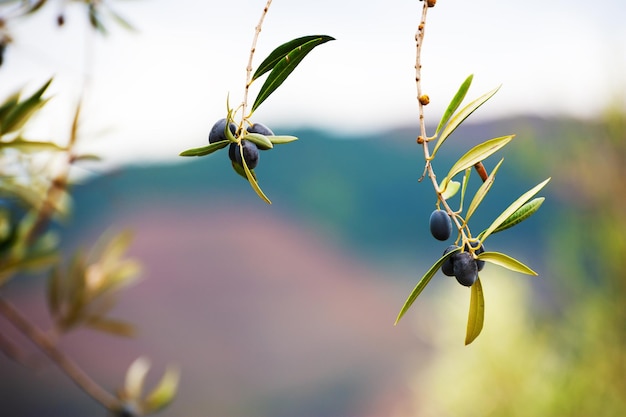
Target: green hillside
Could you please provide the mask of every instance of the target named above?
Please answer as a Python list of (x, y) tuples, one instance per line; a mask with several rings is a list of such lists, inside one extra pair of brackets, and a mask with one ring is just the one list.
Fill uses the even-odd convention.
[[(434, 241), (427, 231), (427, 219), (434, 206), (434, 195), (429, 184), (418, 182), (424, 167), (421, 148), (416, 145), (414, 132), (409, 129), (351, 137), (308, 129), (286, 132), (276, 129), (280, 133), (297, 135), (301, 140), (262, 153), (256, 170), (261, 186), (274, 203), (269, 207), (257, 197), (246, 181), (233, 172), (225, 150), (206, 157), (180, 158), (179, 163), (128, 167), (93, 179), (75, 188), (76, 209), (73, 227), (83, 231), (92, 222), (102, 224), (125, 210), (150, 210), (151, 205), (184, 204), (204, 205), (243, 204), (262, 213), (270, 209), (297, 222), (305, 222), (324, 231), (364, 256), (377, 255), (378, 259), (404, 259), (410, 263), (413, 256), (432, 258), (442, 251), (445, 244)], [(503, 209), (519, 195), (547, 176), (546, 169), (528, 174), (524, 167), (529, 165), (525, 152), (516, 152), (533, 142), (533, 136), (554, 126), (540, 120), (519, 120), (466, 126), (450, 139), (435, 162), (435, 167), (442, 177), (455, 159), (480, 140), (515, 132), (514, 128), (524, 128), (526, 135), (517, 137), (517, 142), (486, 162), (487, 169), (494, 166), (500, 157), (505, 157), (506, 161), (488, 198), (474, 218), (474, 229), (479, 232)], [(540, 214), (514, 231), (494, 236), (493, 241), (506, 248), (525, 248), (527, 257), (538, 257), (543, 249), (538, 245), (523, 245), (524, 241), (541, 233), (555, 207), (549, 198)], [(476, 189), (480, 180), (475, 175), (471, 184)]]

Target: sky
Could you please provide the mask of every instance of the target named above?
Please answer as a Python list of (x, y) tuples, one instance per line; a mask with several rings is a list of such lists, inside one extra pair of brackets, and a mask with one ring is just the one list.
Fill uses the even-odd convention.
[[(250, 46), (265, 0), (194, 1), (190, 0), (112, 0), (107, 2), (138, 29), (133, 33), (113, 24), (106, 38), (88, 31), (85, 9), (76, 3), (64, 6), (65, 27), (56, 28), (56, 17), (64, 2), (50, 0), (40, 14), (8, 24), (13, 40), (0, 70), (0, 98), (20, 88), (34, 89), (52, 76), (51, 101), (28, 133), (35, 139), (50, 138), (63, 142), (67, 136), (74, 106), (85, 90), (81, 131), (85, 148), (120, 163), (178, 159), (180, 150), (205, 145), (211, 125), (225, 114), (226, 96), (236, 105), (242, 101)], [(475, 74), (468, 100), (501, 85), (499, 93), (471, 117), (478, 121), (519, 114), (595, 118), (612, 100), (626, 104), (626, 11), (621, 0), (588, 1), (578, 0), (555, 0), (536, 2), (441, 0), (429, 11), (422, 57), (423, 90), (432, 100), (425, 113), (431, 129), (466, 76)], [(254, 67), (277, 45), (302, 35), (325, 34), (337, 38), (311, 52), (289, 78), (256, 112), (252, 119), (279, 128), (284, 135), (291, 128), (307, 126), (353, 134), (377, 132), (418, 123), (415, 79), (415, 36), (422, 3), (415, 0), (377, 1), (335, 0), (274, 0), (264, 23), (253, 62)], [(255, 94), (261, 82), (254, 83), (250, 93)]]

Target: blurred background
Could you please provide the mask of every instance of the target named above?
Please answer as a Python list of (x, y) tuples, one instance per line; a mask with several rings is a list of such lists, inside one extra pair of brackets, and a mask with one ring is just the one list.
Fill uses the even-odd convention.
[[(354, 1), (274, 2), (266, 19), (257, 49), (256, 64), (282, 41), (319, 32), (338, 39), (315, 50), (253, 117), (279, 133), (297, 135), (300, 141), (262, 153), (256, 175), (273, 204), (268, 207), (232, 169), (224, 152), (190, 160), (177, 156), (184, 149), (205, 145), (210, 126), (225, 114), (226, 94), (235, 104), (242, 98), (249, 47), (264, 2), (248, 1), (215, 2), (122, 0), (107, 3), (137, 29), (130, 32), (112, 22), (106, 37), (91, 33), (84, 7), (72, 2), (51, 2), (33, 16), (9, 23), (13, 40), (6, 48), (0, 74), (1, 98), (21, 88), (35, 88), (53, 75), (51, 100), (30, 127), (30, 138), (67, 140), (76, 101), (85, 93), (79, 147), (103, 156), (103, 162), (77, 167), (71, 218), (57, 226), (62, 234), (64, 253), (91, 246), (102, 232), (129, 229), (135, 234), (130, 254), (144, 265), (143, 280), (124, 292), (112, 314), (137, 324), (141, 334), (130, 340), (86, 330), (71, 332), (60, 345), (99, 382), (112, 389), (121, 385), (127, 365), (143, 354), (153, 362), (153, 383), (168, 363), (178, 363), (183, 373), (178, 397), (162, 415), (209, 416), (613, 416), (626, 414), (626, 306), (624, 184), (626, 161), (626, 32), (621, 2), (553, 1), (535, 8), (523, 3), (441, 1), (429, 13), (423, 60), (424, 87), (432, 102), (426, 109), (430, 132), (465, 76), (475, 73), (470, 99), (502, 83), (502, 89), (451, 136), (433, 166), (444, 173), (457, 158), (479, 141), (514, 133), (517, 139), (484, 164), (490, 171), (501, 157), (506, 158), (494, 186), (472, 221), (472, 231), (481, 231), (515, 198), (545, 178), (552, 176), (541, 211), (518, 227), (490, 237), (486, 248), (510, 254), (538, 271), (539, 277), (527, 277), (489, 264), (481, 274), (486, 304), (485, 328), (474, 344), (463, 346), (470, 291), (439, 273), (396, 327), (392, 323), (415, 283), (448, 245), (430, 237), (427, 220), (436, 200), (429, 184), (417, 182), (423, 171), (423, 156), (415, 142), (418, 127), (414, 77), (414, 37), (422, 3), (364, 4)], [(36, 372), (0, 356), (0, 407), (10, 416), (100, 416), (103, 410), (43, 358)], [(49, 328), (42, 276), (26, 275), (3, 287), (1, 292), (42, 328)], [(0, 318), (0, 332), (28, 345)], [(57, 28), (58, 13), (64, 14), (65, 24)], [(478, 178), (471, 178), (470, 191), (478, 188)]]

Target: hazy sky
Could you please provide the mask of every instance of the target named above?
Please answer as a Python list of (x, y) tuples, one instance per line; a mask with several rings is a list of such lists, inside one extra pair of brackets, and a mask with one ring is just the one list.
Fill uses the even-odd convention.
[[(123, 161), (175, 157), (182, 149), (205, 145), (207, 133), (214, 121), (225, 115), (226, 94), (230, 93), (231, 104), (242, 101), (246, 64), (254, 30), (265, 0), (192, 1), (188, 0), (138, 0), (108, 2), (139, 29), (135, 34), (113, 25), (107, 38), (88, 34), (84, 9), (73, 3), (66, 11), (66, 25), (59, 30), (54, 24), (59, 2), (51, 1), (42, 14), (10, 25), (15, 41), (5, 55), (5, 64), (0, 69), (0, 94), (5, 95), (24, 85), (32, 88), (54, 75), (54, 98), (47, 113), (32, 130), (32, 135), (64, 138), (71, 120), (71, 106), (77, 101), (84, 76), (89, 75), (89, 88), (82, 133), (92, 141), (86, 146)], [(427, 108), (427, 119), (437, 119), (464, 78), (473, 72), (475, 81), (468, 96), (476, 97), (502, 83), (502, 89), (474, 116), (480, 119), (522, 113), (592, 117), (600, 112), (610, 100), (626, 100), (626, 9), (622, 0), (589, 1), (577, 0), (554, 0), (539, 2), (441, 0), (430, 10), (423, 56), (423, 85), (432, 102)], [(415, 123), (417, 111), (414, 75), (415, 49), (414, 37), (422, 4), (416, 0), (372, 1), (340, 0), (274, 0), (259, 39), (255, 65), (280, 43), (306, 34), (328, 34), (338, 39), (315, 49), (277, 92), (257, 111), (255, 119), (277, 127), (309, 125), (354, 132), (383, 129), (389, 126)]]

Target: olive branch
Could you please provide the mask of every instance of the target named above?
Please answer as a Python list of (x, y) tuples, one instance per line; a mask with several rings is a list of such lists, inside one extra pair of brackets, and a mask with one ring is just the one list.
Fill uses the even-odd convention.
[[(470, 229), (469, 220), (491, 188), (503, 160), (499, 161), (489, 175), (482, 162), (511, 142), (515, 135), (508, 135), (487, 140), (470, 149), (454, 163), (442, 181), (438, 181), (433, 165), (437, 152), (454, 131), (476, 110), (496, 93), (500, 87), (495, 88), (479, 97), (458, 110), (471, 85), (473, 75), (468, 76), (461, 85), (442, 116), (434, 134), (428, 137), (425, 123), (424, 108), (430, 101), (429, 96), (423, 93), (421, 71), (421, 55), (425, 33), (428, 10), (436, 5), (436, 0), (426, 0), (423, 5), (415, 38), (416, 46), (415, 79), (416, 83), (419, 119), (419, 134), (416, 142), (422, 146), (425, 164), (420, 182), (427, 176), (430, 180), (436, 195), (435, 209), (430, 218), (430, 230), (435, 238), (442, 241), (449, 240), (454, 224), (457, 234), (454, 244), (447, 247), (440, 258), (428, 269), (408, 296), (396, 319), (395, 324), (401, 319), (436, 273), (440, 270), (446, 275), (455, 276), (459, 283), (471, 288), (469, 314), (465, 341), (466, 345), (475, 340), (483, 328), (484, 316), (484, 298), (482, 284), (478, 274), (486, 261), (524, 274), (537, 275), (533, 270), (511, 256), (498, 252), (486, 252), (483, 243), (492, 234), (509, 228), (528, 218), (537, 211), (544, 201), (543, 197), (533, 198), (551, 179), (546, 179), (522, 195), (508, 206), (485, 230), (474, 236)], [(475, 192), (467, 208), (463, 206), (472, 169), (476, 170), (483, 182)], [(460, 191), (459, 207), (455, 210), (448, 200)], [(435, 143), (432, 152), (429, 146), (431, 142)], [(455, 177), (461, 174), (462, 178), (459, 182)]]

